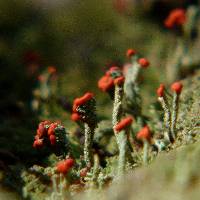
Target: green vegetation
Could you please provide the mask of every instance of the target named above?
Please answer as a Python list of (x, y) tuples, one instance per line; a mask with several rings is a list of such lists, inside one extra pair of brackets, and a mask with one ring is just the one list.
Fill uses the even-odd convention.
[[(198, 199), (199, 194), (200, 174), (198, 168), (199, 157), (200, 109), (199, 101), (200, 97), (200, 61), (198, 53), (200, 49), (199, 24), (200, 11), (197, 3), (163, 2), (142, 1), (137, 3), (129, 0), (93, 0), (77, 1), (69, 0), (56, 3), (18, 0), (0, 1), (0, 64), (2, 71), (0, 75), (0, 89), (1, 93), (0, 108), (0, 199), (29, 199), (33, 200), (44, 199), (58, 200), (71, 199), (166, 199)], [(176, 10), (173, 15), (173, 9), (179, 7), (185, 8)]]

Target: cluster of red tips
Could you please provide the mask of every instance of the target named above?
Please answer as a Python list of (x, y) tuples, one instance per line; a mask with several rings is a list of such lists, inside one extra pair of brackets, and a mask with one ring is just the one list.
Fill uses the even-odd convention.
[(78, 106), (84, 105), (86, 103), (94, 97), (94, 94), (89, 92), (85, 93), (82, 97), (78, 98), (75, 99), (73, 103), (73, 112), (77, 112), (77, 110), (76, 110)]
[(174, 82), (171, 86), (171, 90), (176, 93), (179, 94), (181, 93), (183, 86), (181, 82)]
[(114, 87), (114, 80), (109, 75), (105, 75), (101, 78), (100, 79), (98, 82), (98, 85), (99, 89), (100, 89), (104, 92), (108, 92), (110, 90)]
[(114, 84), (117, 85), (122, 85), (124, 83), (125, 79), (125, 77), (123, 76), (119, 76), (121, 77), (116, 77), (118, 78), (114, 79)]
[(164, 96), (164, 92), (165, 88), (164, 84), (160, 84), (160, 85), (156, 92), (157, 92), (158, 97), (163, 97)]
[(164, 23), (166, 27), (171, 29), (172, 28), (176, 27), (177, 26), (182, 26), (186, 21), (186, 11), (183, 9), (179, 9), (181, 8), (172, 10), (164, 22)]
[(56, 72), (56, 68), (53, 66), (49, 66), (48, 69), (47, 69), (49, 74), (55, 74)]
[(131, 125), (133, 121), (133, 118), (131, 117), (127, 117), (123, 119), (118, 123), (117, 124), (114, 128), (116, 132), (119, 132), (124, 129)]
[(70, 158), (65, 159), (67, 160), (63, 160), (57, 163), (56, 167), (56, 171), (59, 173), (64, 174), (68, 173), (69, 171), (73, 166), (75, 162), (74, 159)]
[(37, 132), (35, 138), (33, 145), (34, 148), (38, 148), (43, 147), (44, 143), (44, 140), (48, 139), (51, 145), (55, 145), (56, 143), (55, 129), (57, 128), (58, 124), (59, 123), (52, 123), (48, 121), (43, 121), (45, 122), (41, 122), (38, 126)]
[(39, 148), (43, 147), (44, 142), (43, 140), (45, 136), (46, 136), (48, 132), (48, 128), (47, 127), (50, 123), (49, 121), (46, 121), (39, 123), (37, 131), (33, 145), (34, 148)]
[(151, 133), (150, 129), (147, 125), (145, 126), (138, 132), (136, 137), (137, 137), (138, 140), (145, 140), (149, 141), (151, 137)]
[(124, 82), (125, 78), (122, 74), (122, 72), (120, 68), (116, 66), (111, 67), (107, 72), (106, 72), (104, 76), (99, 79), (98, 84), (98, 88), (104, 92), (108, 92), (112, 90), (114, 87), (114, 85), (122, 85)]
[(82, 105), (83, 105), (89, 101), (89, 100), (93, 99), (94, 95), (93, 93), (89, 92), (86, 93), (81, 97), (74, 99), (72, 111), (74, 112), (71, 115), (71, 120), (76, 122), (82, 120), (82, 118), (80, 114), (78, 113), (77, 108)]
[(71, 116), (71, 120), (77, 122), (77, 121), (81, 120), (81, 116), (77, 113), (72, 113)]
[(139, 63), (141, 67), (146, 68), (150, 65), (149, 61), (145, 58), (141, 58), (138, 60), (138, 64)]
[(137, 52), (133, 49), (128, 49), (126, 53), (126, 55), (129, 59), (130, 58), (136, 54)]
[(54, 135), (50, 135), (49, 138), (51, 145), (55, 145), (56, 143), (56, 136)]
[(106, 75), (111, 76), (111, 74), (118, 71), (119, 73), (121, 71), (119, 67), (117, 66), (112, 66), (106, 73)]
[(43, 139), (35, 138), (33, 145), (34, 148), (39, 148), (43, 147), (44, 141), (43, 143)]
[(39, 123), (37, 131), (37, 136), (38, 134), (39, 138), (41, 138), (47, 134), (48, 130), (46, 127), (46, 125), (50, 125), (50, 122), (49, 121), (46, 121)]
[(37, 77), (38, 81), (43, 82), (45, 82), (46, 78), (44, 75), (40, 75)]
[(48, 135), (54, 135), (55, 133), (55, 128), (56, 128), (58, 124), (56, 123), (51, 123), (48, 129)]

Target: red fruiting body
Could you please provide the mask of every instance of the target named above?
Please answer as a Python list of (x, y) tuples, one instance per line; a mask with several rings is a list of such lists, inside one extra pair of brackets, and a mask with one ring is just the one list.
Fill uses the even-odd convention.
[(73, 167), (74, 163), (75, 163), (74, 159), (70, 158), (67, 158), (65, 161), (66, 163), (70, 168)]
[(120, 71), (120, 68), (117, 66), (112, 66), (106, 73), (107, 76), (110, 76), (113, 72)]
[(128, 49), (126, 53), (126, 56), (129, 58), (136, 54), (136, 51), (132, 49)]
[(49, 74), (53, 74), (56, 73), (56, 68), (53, 66), (49, 66), (48, 68), (48, 72)]
[(71, 120), (77, 122), (75, 121), (79, 121), (81, 118), (81, 117), (78, 113), (72, 113), (71, 116)]
[(127, 117), (123, 119), (114, 127), (115, 131), (119, 132), (124, 129), (128, 126), (131, 125), (132, 121), (133, 123), (133, 118), (131, 117)]
[(138, 63), (142, 66), (140, 67), (147, 68), (148, 67), (150, 63), (149, 62), (146, 58), (140, 58), (138, 61)]
[(137, 134), (137, 139), (140, 140), (150, 140), (151, 136), (151, 132), (148, 126), (147, 125), (143, 127)]
[(48, 138), (51, 145), (55, 145), (56, 143), (55, 129), (56, 129), (59, 123), (56, 122), (52, 123), (49, 121), (45, 121), (41, 122), (38, 126), (37, 133), (35, 136), (35, 140), (33, 144), (34, 149), (35, 148), (39, 148), (43, 146), (45, 141), (45, 144)]
[(52, 123), (49, 128), (48, 131), (48, 135), (54, 135), (55, 133), (55, 128), (59, 125), (56, 123)]
[(71, 168), (74, 164), (74, 160), (70, 158), (69, 159), (63, 160), (57, 163), (56, 167), (56, 171), (59, 173), (66, 174)]
[(61, 161), (57, 163), (56, 167), (56, 171), (59, 173), (66, 174), (69, 170), (70, 168), (66, 165), (65, 160), (63, 161)]
[(164, 84), (160, 84), (159, 88), (157, 90), (157, 94), (159, 97), (163, 97), (165, 88)]
[(72, 112), (73, 111), (74, 112), (78, 112), (76, 110), (77, 106), (76, 102), (78, 101), (78, 98), (75, 98), (73, 102)]
[(50, 135), (49, 138), (51, 145), (55, 145), (56, 143), (56, 136), (54, 135)]
[(35, 135), (34, 139), (36, 140), (40, 139), (40, 137), (37, 133), (37, 135)]
[(38, 130), (40, 129), (37, 129), (37, 134), (35, 135), (39, 138), (41, 138), (45, 135), (43, 133)]
[(80, 170), (80, 177), (85, 177), (87, 175), (88, 169), (86, 168), (84, 168)]
[(44, 121), (40, 123), (39, 123), (37, 131), (37, 136), (38, 134), (39, 138), (44, 137), (47, 133), (47, 128), (45, 126), (50, 124), (50, 122), (48, 121)]
[(118, 78), (114, 79), (114, 84), (117, 85), (122, 85), (124, 83), (125, 79), (125, 77), (123, 76), (119, 76), (121, 77), (116, 77)]
[(117, 66), (111, 66), (109, 70), (111, 72), (120, 70), (121, 69)]
[(43, 122), (41, 122), (38, 127), (37, 132), (37, 134), (41, 137), (42, 137), (47, 134), (47, 130), (45, 126), (45, 123)]
[(45, 82), (46, 78), (44, 75), (40, 75), (37, 77), (38, 81), (43, 82)]
[(89, 92), (85, 93), (82, 97), (78, 98), (75, 99), (73, 105), (73, 112), (78, 112), (76, 110), (78, 106), (85, 104), (87, 101), (91, 100), (94, 96), (94, 94)]
[(99, 89), (100, 89), (104, 92), (106, 92), (113, 88), (114, 84), (114, 80), (108, 75), (105, 75), (98, 81), (98, 85)]
[(186, 11), (183, 9), (179, 9), (181, 8), (172, 10), (164, 22), (165, 26), (168, 28), (173, 28), (177, 26), (182, 26), (186, 21)]
[(36, 139), (33, 144), (34, 149), (35, 148), (39, 148), (43, 146), (43, 140), (41, 139)]
[(42, 124), (46, 125), (50, 125), (52, 123), (48, 120), (46, 120), (42, 122), (44, 123)]
[(177, 93), (178, 94), (180, 94), (182, 90), (183, 85), (182, 84), (181, 82), (174, 82), (171, 86), (171, 90)]

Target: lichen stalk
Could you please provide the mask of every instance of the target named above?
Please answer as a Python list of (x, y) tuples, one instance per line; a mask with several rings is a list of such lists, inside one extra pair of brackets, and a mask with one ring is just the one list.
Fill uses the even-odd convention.
[(171, 142), (175, 141), (174, 140), (174, 138), (171, 131), (171, 112), (169, 108), (169, 105), (167, 99), (165, 95), (164, 95), (160, 97), (158, 97), (158, 101), (159, 101), (164, 111), (164, 121), (165, 127), (167, 131), (167, 138), (165, 138)]
[(136, 118), (139, 116), (141, 116), (141, 98), (139, 92), (139, 88), (137, 82), (141, 67), (136, 60), (136, 58), (132, 60), (132, 64), (128, 69), (125, 77), (124, 89), (126, 106), (125, 107), (127, 113), (134, 115), (135, 119)]
[(98, 178), (100, 171), (100, 167), (99, 158), (97, 154), (95, 154), (94, 157), (94, 165), (93, 169), (92, 184), (93, 189), (94, 188), (98, 187)]
[(143, 149), (143, 161), (144, 165), (147, 165), (148, 163), (148, 156), (149, 144), (147, 140), (144, 140), (144, 142), (143, 146), (144, 144)]
[(129, 149), (127, 135), (127, 129), (125, 132), (125, 130), (118, 132), (115, 129), (115, 127), (120, 120), (123, 114), (122, 104), (123, 94), (123, 86), (116, 85), (115, 87), (115, 91), (114, 102), (112, 120), (114, 133), (116, 138), (117, 146), (118, 144), (119, 153), (118, 170), (119, 174), (123, 174), (125, 167), (126, 160), (129, 160), (131, 163), (133, 160), (131, 154), (130, 147)]
[(129, 67), (126, 74), (126, 77), (124, 85), (124, 89), (126, 96), (127, 96), (132, 98), (133, 94), (132, 94), (133, 92), (131, 91), (135, 88), (133, 86), (137, 85), (136, 84), (136, 82), (138, 78), (139, 73), (141, 68), (139, 64), (135, 62), (132, 64), (133, 65)]
[(179, 94), (175, 92), (174, 92), (173, 96), (172, 109), (171, 124), (171, 132), (174, 139), (176, 138), (176, 125), (178, 113), (179, 102), (179, 98), (180, 94)]
[(85, 131), (84, 132), (85, 139), (84, 144), (84, 160), (87, 167), (92, 167), (93, 163), (92, 146), (93, 142), (93, 138), (96, 126), (97, 126), (96, 106), (96, 102), (94, 98), (94, 94), (90, 92), (87, 92), (81, 97), (74, 99), (73, 106), (73, 111), (76, 116), (77, 114), (77, 119), (83, 122)]
[[(112, 121), (113, 127), (115, 127), (118, 122), (120, 121), (122, 114), (122, 107), (123, 91), (123, 87), (118, 85), (116, 85), (115, 88), (114, 102), (113, 106)], [(117, 143), (119, 145), (118, 133), (117, 133), (115, 129), (114, 129), (114, 133), (116, 137)]]
[(120, 141), (119, 146), (119, 153), (118, 168), (118, 174), (119, 176), (124, 174), (126, 163), (127, 146), (128, 144), (127, 139), (127, 135), (125, 130), (124, 130), (120, 132), (118, 136), (118, 140)]
[(85, 162), (88, 167), (91, 167), (93, 163), (93, 159), (92, 150), (93, 139), (95, 128), (95, 126), (90, 125), (86, 123), (84, 123), (85, 130), (85, 134), (84, 149), (84, 158)]
[(131, 68), (130, 66), (129, 68), (126, 75), (126, 82), (136, 83), (137, 80), (140, 72), (141, 67), (140, 66), (136, 61), (134, 58)]
[(46, 198), (49, 200), (53, 200), (58, 199), (62, 200), (65, 198), (63, 197), (67, 195), (66, 191), (67, 192), (65, 189), (66, 185), (66, 180), (63, 176), (62, 174), (56, 175), (56, 174), (52, 176), (53, 191), (49, 197)]

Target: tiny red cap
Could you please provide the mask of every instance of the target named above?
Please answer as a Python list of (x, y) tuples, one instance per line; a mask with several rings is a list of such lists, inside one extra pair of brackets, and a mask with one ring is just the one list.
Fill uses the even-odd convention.
[(46, 78), (44, 75), (40, 75), (37, 77), (38, 81), (43, 82), (45, 82)]
[(50, 135), (49, 138), (51, 145), (55, 145), (56, 143), (56, 136), (54, 135)]
[(134, 49), (128, 49), (126, 53), (126, 55), (129, 59), (130, 58), (137, 53), (136, 52)]
[(43, 146), (43, 139), (36, 139), (33, 144), (34, 149), (35, 148), (39, 148)]
[(171, 86), (171, 90), (177, 93), (178, 94), (180, 94), (182, 90), (183, 86), (181, 82), (174, 82)]
[(70, 158), (67, 158), (65, 161), (65, 162), (68, 166), (69, 167), (71, 168), (71, 166), (72, 168), (75, 163), (74, 159)]
[(156, 92), (158, 93), (156, 94), (160, 97), (163, 97), (165, 88), (164, 84), (160, 84), (160, 85)]
[(78, 98), (75, 99), (73, 103), (73, 112), (76, 112), (76, 108), (81, 105), (85, 104), (87, 101), (91, 100), (94, 96), (94, 94), (90, 92), (86, 92), (88, 93), (85, 93), (82, 97)]
[(103, 77), (99, 79), (98, 84), (98, 88), (104, 92), (106, 92), (113, 88), (114, 84), (114, 80), (108, 75), (104, 75)]
[(172, 10), (164, 22), (165, 26), (168, 28), (174, 28), (175, 26), (179, 26), (183, 25), (186, 21), (186, 11), (183, 9), (180, 8)]
[(142, 66), (140, 67), (147, 68), (148, 67), (150, 63), (149, 62), (146, 58), (140, 58), (138, 61), (138, 63)]
[(54, 135), (55, 133), (55, 128), (59, 125), (56, 123), (52, 123), (49, 128), (48, 131), (48, 135)]
[(132, 121), (133, 123), (133, 118), (129, 116), (130, 117), (127, 117), (123, 119), (118, 123), (116, 123), (118, 124), (114, 127), (115, 131), (119, 132), (128, 126), (131, 125)]
[(53, 66), (49, 66), (48, 69), (49, 74), (53, 74), (56, 73), (56, 68)]
[(117, 85), (122, 85), (124, 83), (125, 79), (125, 77), (123, 76), (121, 76), (114, 79), (114, 84)]
[(69, 158), (65, 160), (63, 160), (57, 163), (56, 167), (56, 171), (59, 173), (66, 174), (71, 168), (74, 164), (74, 160), (70, 158)]
[(146, 140), (150, 140), (151, 136), (151, 132), (149, 127), (147, 125), (143, 127), (137, 134), (137, 139), (140, 140), (144, 140), (142, 139)]
[(71, 116), (71, 120), (76, 122), (80, 120), (81, 118), (81, 116), (77, 113), (72, 113)]
[(114, 72), (117, 71), (120, 71), (120, 68), (117, 66), (114, 66), (110, 67), (110, 68), (107, 72), (106, 70), (106, 74), (104, 75), (109, 76)]
[(38, 125), (37, 134), (38, 135), (41, 137), (42, 137), (47, 134), (47, 130), (45, 126), (45, 124), (46, 123), (42, 122)]

